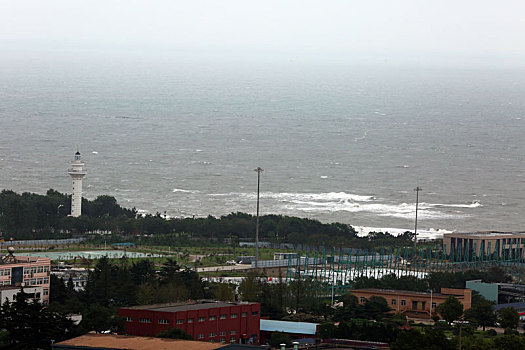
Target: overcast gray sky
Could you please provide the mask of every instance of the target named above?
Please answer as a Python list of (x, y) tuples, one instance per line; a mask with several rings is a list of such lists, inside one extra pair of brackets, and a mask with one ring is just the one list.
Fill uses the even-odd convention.
[(5, 56), (49, 54), (61, 55), (65, 53), (117, 55), (141, 52), (150, 55), (181, 54), (254, 55), (274, 55), (308, 56), (320, 58), (332, 56), (379, 60), (408, 60), (416, 58), (440, 61), (477, 60), (497, 65), (525, 63), (525, 1), (491, 0), (369, 0), (323, 1), (293, 0), (236, 1), (226, 0), (209, 1), (63, 0), (0, 0), (0, 48)]

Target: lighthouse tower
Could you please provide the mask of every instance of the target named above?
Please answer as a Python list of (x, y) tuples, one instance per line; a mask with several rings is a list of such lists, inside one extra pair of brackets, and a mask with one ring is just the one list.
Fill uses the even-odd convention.
[(79, 217), (81, 215), (82, 197), (82, 184), (83, 178), (87, 173), (86, 169), (84, 168), (84, 164), (81, 160), (81, 156), (79, 150), (75, 154), (74, 160), (71, 165), (71, 169), (68, 169), (68, 173), (72, 178), (72, 193), (71, 212), (71, 216), (75, 217)]

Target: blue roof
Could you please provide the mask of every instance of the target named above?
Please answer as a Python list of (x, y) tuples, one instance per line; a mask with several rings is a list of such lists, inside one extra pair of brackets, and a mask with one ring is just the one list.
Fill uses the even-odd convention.
[(525, 308), (525, 302), (515, 302), (517, 303), (499, 304), (495, 305), (495, 309), (496, 311), (509, 307), (513, 307), (517, 310), (520, 310)]
[(289, 333), (298, 334), (308, 334), (315, 335), (316, 333), (318, 324), (315, 323), (301, 322), (281, 321), (273, 320), (260, 319), (260, 331), (277, 332)]

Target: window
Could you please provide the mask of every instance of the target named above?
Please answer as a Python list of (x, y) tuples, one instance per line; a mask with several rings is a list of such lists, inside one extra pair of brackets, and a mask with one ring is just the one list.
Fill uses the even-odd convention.
[(242, 317), (247, 317), (247, 312), (242, 312)]
[(202, 334), (198, 334), (198, 339), (203, 339), (204, 338), (204, 334), (200, 333)]
[(433, 302), (431, 307), (434, 309), (435, 307), (436, 309), (436, 304), (437, 303)]
[(360, 297), (360, 303), (364, 303), (366, 299), (365, 297)]
[(31, 267), (31, 273), (36, 273), (37, 269), (37, 267)]
[(230, 315), (231, 318), (234, 319), (232, 318), (237, 318), (237, 314), (235, 313), (234, 313)]
[(417, 310), (418, 308), (418, 303), (417, 301), (413, 301), (412, 304), (412, 308), (413, 310)]
[(44, 266), (44, 272), (49, 272), (49, 266)]
[(49, 279), (50, 278), (46, 277), (43, 279), (43, 283), (45, 284), (49, 284)]
[(235, 335), (236, 333), (235, 329), (234, 331), (233, 329), (231, 332), (230, 330), (230, 335)]
[(406, 305), (406, 301), (405, 300), (401, 300), (401, 305), (404, 306)]
[(391, 305), (396, 305), (396, 299), (391, 299)]
[(38, 266), (37, 272), (39, 273), (43, 273), (43, 266)]
[(227, 317), (227, 315), (225, 314), (221, 314), (220, 317), (220, 319), (226, 319)]
[(226, 339), (224, 338), (220, 338), (220, 342), (224, 343), (225, 341), (226, 343)]
[(9, 276), (11, 271), (10, 269), (6, 269), (4, 273), (5, 276)]
[(194, 319), (192, 318), (190, 318), (186, 321), (189, 323), (193, 323), (194, 321)]
[(205, 321), (205, 317), (199, 317), (198, 320), (198, 322), (204, 322)]
[(43, 278), (38, 278), (37, 280), (37, 284), (40, 285), (44, 284), (43, 283)]
[(151, 321), (151, 318), (139, 318), (139, 322), (142, 323), (151, 323), (152, 319)]
[(28, 267), (24, 267), (23, 273), (26, 275), (30, 273), (30, 268)]
[(160, 324), (169, 324), (169, 320), (165, 319), (159, 319), (158, 322)]
[(176, 324), (183, 324), (183, 320), (182, 319), (178, 319), (176, 322)]
[(209, 316), (209, 321), (211, 321), (216, 320), (216, 316)]
[(31, 279), (30, 284), (31, 285), (36, 285), (36, 279)]
[(225, 336), (226, 334), (226, 332), (224, 331), (222, 331), (218, 334), (221, 336)]
[(128, 316), (125, 318), (126, 322), (133, 322), (133, 318)]
[(234, 337), (230, 337), (230, 343), (235, 343), (236, 342), (236, 338)]
[(209, 335), (209, 337), (215, 337), (216, 334), (214, 332), (210, 332)]
[(255, 316), (259, 314), (257, 313), (259, 312), (255, 311), (253, 313), (252, 311), (252, 316)]

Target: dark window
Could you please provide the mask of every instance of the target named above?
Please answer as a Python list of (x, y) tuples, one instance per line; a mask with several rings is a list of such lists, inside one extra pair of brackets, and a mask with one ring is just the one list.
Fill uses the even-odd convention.
[(412, 308), (413, 310), (417, 310), (418, 306), (418, 302), (417, 301), (413, 301), (412, 304)]

